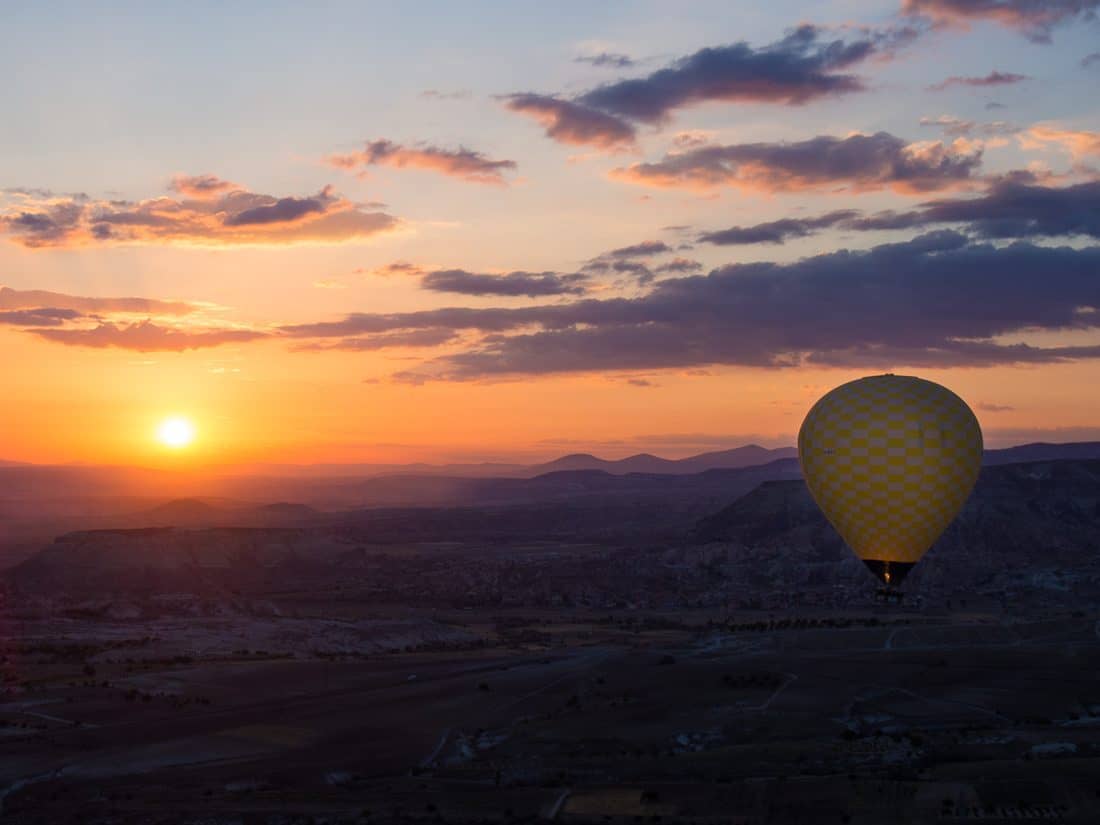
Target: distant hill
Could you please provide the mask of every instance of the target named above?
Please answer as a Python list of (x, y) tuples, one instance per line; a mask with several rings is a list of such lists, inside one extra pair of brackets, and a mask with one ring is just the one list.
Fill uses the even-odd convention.
[(145, 512), (125, 519), (127, 521), (131, 520), (148, 521), (153, 526), (158, 525), (174, 525), (179, 526), (197, 524), (205, 524), (218, 517), (224, 515), (224, 511), (204, 501), (196, 499), (177, 499), (155, 507)]
[(421, 506), (494, 506), (559, 501), (574, 501), (594, 507), (603, 501), (643, 500), (657, 503), (737, 495), (766, 480), (801, 477), (796, 458), (782, 458), (765, 464), (731, 468), (714, 468), (692, 473), (612, 472), (602, 469), (559, 469), (529, 478), (474, 478), (404, 475), (372, 478), (359, 481), (340, 491), (341, 497), (356, 497), (363, 507)]
[[(1056, 460), (1011, 464), (993, 464), (985, 467), (959, 519), (963, 524), (979, 515), (1001, 514), (1005, 524), (1033, 519), (1039, 514), (1086, 526), (1094, 532), (1100, 520), (1100, 460)], [(751, 543), (765, 537), (782, 542), (786, 531), (805, 525), (832, 531), (801, 480), (767, 481), (721, 510), (699, 521), (694, 530), (695, 539), (702, 541), (740, 541)]]
[(797, 449), (793, 447), (769, 449), (754, 444), (732, 449), (705, 453), (681, 459), (666, 459), (647, 453), (643, 453), (617, 460), (605, 460), (589, 454), (572, 454), (543, 464), (529, 466), (528, 471), (534, 475), (565, 470), (601, 470), (614, 474), (641, 473), (690, 474), (712, 469), (734, 469), (765, 464), (779, 459), (797, 457)]
[[(963, 510), (908, 578), (905, 586), (924, 592), (1002, 591), (1007, 593), (1044, 589), (1068, 603), (1089, 602), (1100, 596), (1100, 557), (1097, 553), (1097, 526), (1100, 522), (1100, 460), (1060, 460), (986, 466)], [(731, 544), (771, 558), (796, 557), (804, 564), (813, 559), (831, 563), (841, 562), (858, 572), (854, 557), (814, 503), (803, 481), (768, 481), (717, 512), (700, 520), (692, 532), (695, 542)]]
[[(228, 523), (217, 510), (264, 506), (268, 502), (295, 502), (301, 507), (331, 510), (381, 506), (479, 506), (487, 503), (559, 500), (575, 495), (635, 492), (647, 485), (655, 495), (661, 484), (655, 481), (569, 478), (555, 474), (566, 472), (597, 472), (621, 479), (642, 476), (689, 477), (708, 472), (762, 468), (759, 480), (797, 475), (798, 463), (794, 447), (770, 448), (750, 445), (673, 460), (645, 453), (611, 461), (588, 454), (575, 454), (537, 465), (470, 464), (466, 465), (321, 465), (311, 468), (265, 467), (260, 474), (234, 474), (224, 471), (178, 473), (144, 468), (0, 464), (0, 523), (9, 536), (28, 536), (112, 524), (126, 524), (143, 512), (148, 518), (137, 526), (234, 524), (246, 514), (235, 512)], [(1027, 461), (1100, 459), (1100, 441), (1062, 444), (1037, 443), (986, 451), (985, 464), (992, 465)], [(294, 525), (313, 516), (305, 509), (291, 514), (283, 504), (281, 512), (254, 512), (243, 519), (246, 524), (268, 523)], [(722, 485), (711, 479), (700, 487), (714, 491)], [(693, 482), (683, 486), (669, 485), (686, 496)]]
[(1100, 442), (1050, 443), (1039, 442), (999, 449), (985, 450), (983, 464), (989, 465), (1058, 460), (1091, 460), (1100, 459)]
[(110, 518), (108, 526), (116, 528), (191, 527), (292, 527), (309, 526), (324, 518), (321, 512), (304, 504), (283, 502), (256, 506), (233, 501), (192, 499), (177, 499), (147, 510)]
[[(621, 603), (782, 605), (787, 598), (813, 592), (812, 603), (842, 606), (870, 595), (870, 576), (821, 515), (798, 476), (769, 482), (767, 474), (798, 469), (788, 458), (763, 469), (713, 470), (690, 476), (569, 471), (507, 482), (524, 484), (531, 501), (473, 507), (396, 508), (321, 515), (317, 525), (293, 528), (247, 527), (111, 529), (77, 532), (58, 538), (3, 575), (0, 583), (24, 594), (192, 593), (225, 595), (355, 586), (377, 599), (399, 596), (433, 604), (473, 599), (548, 604), (566, 596), (577, 603)], [(1095, 606), (1100, 595), (1100, 564), (1095, 527), (1100, 519), (1100, 461), (1059, 460), (985, 467), (965, 510), (906, 580), (905, 588), (934, 603), (976, 599), (1037, 607)], [(184, 501), (167, 512), (205, 512)], [(548, 500), (546, 490), (569, 490), (571, 496)]]

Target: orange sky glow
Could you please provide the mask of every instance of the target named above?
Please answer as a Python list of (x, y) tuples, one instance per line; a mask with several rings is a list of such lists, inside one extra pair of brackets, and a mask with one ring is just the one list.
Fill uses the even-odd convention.
[[(745, 444), (792, 445), (805, 412), (827, 389), (857, 377), (888, 371), (921, 375), (955, 390), (975, 409), (990, 445), (1100, 439), (1100, 111), (1092, 102), (1098, 61), (1088, 54), (1091, 28), (1015, 10), (984, 15), (939, 3), (797, 4), (735, 20), (723, 4), (700, 3), (691, 16), (656, 3), (637, 18), (608, 9), (588, 21), (497, 10), (499, 38), (474, 29), (456, 53), (453, 34), (468, 25), (451, 10), (428, 22), (387, 11), (361, 21), (362, 42), (302, 43), (308, 9), (274, 12), (260, 33), (246, 20), (227, 19), (216, 31), (164, 23), (155, 12), (50, 30), (48, 60), (15, 42), (0, 66), (39, 68), (12, 94), (0, 146), (0, 461), (121, 464), (187, 469), (268, 464), (535, 461), (582, 450), (611, 458), (642, 452), (678, 457)], [(193, 420), (198, 435), (188, 447), (170, 450), (156, 438), (157, 425), (172, 414)], [(134, 85), (92, 84), (88, 64)], [(298, 55), (295, 65), (254, 70), (275, 53)]]

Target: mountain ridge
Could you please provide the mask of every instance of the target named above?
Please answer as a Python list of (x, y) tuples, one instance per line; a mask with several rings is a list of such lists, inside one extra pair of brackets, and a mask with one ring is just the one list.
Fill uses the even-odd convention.
[[(530, 477), (564, 469), (605, 469), (610, 473), (647, 472), (689, 473), (714, 468), (735, 468), (765, 464), (772, 460), (798, 456), (795, 446), (768, 448), (751, 443), (727, 449), (710, 451), (673, 459), (643, 452), (617, 459), (606, 459), (589, 452), (569, 453), (549, 461), (532, 463), (482, 462), (437, 464), (420, 462), (394, 464), (374, 463), (259, 464), (246, 471), (240, 467), (213, 467), (204, 472), (204, 476), (230, 479), (247, 477), (284, 478), (295, 477), (356, 478), (401, 475), (444, 475), (460, 477)], [(1100, 458), (1100, 441), (1062, 442), (1045, 442), (1039, 441), (999, 448), (986, 449), (984, 463), (1014, 463), (1037, 460)], [(170, 476), (174, 471), (140, 466), (81, 464), (40, 464), (0, 459), (0, 471), (93, 474), (108, 472), (128, 472)]]

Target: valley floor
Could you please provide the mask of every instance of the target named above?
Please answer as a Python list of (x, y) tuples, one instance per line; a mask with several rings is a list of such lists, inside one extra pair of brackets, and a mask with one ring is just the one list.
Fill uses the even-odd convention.
[(4, 688), (0, 700), (0, 789), (4, 822), (53, 823), (502, 822), (905, 823), (1034, 820), (1089, 824), (1100, 820), (1100, 632), (1096, 615), (1052, 612), (1029, 617), (956, 613), (932, 616), (894, 606), (856, 612), (745, 613), (557, 610), (431, 610), (394, 607), (370, 612), (300, 600), (268, 603), (265, 614), (128, 619), (124, 616), (0, 617)]

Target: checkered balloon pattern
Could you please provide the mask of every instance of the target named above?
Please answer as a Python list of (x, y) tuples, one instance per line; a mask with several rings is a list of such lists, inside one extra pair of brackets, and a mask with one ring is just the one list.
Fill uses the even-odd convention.
[(799, 454), (803, 473), (812, 496), (838, 532), (861, 559), (914, 563), (925, 553), (962, 508), (979, 474), (983, 452), (982, 431), (972, 411), (960, 397), (938, 384), (915, 377), (888, 374), (860, 379), (838, 387), (823, 396), (808, 413), (799, 433)]

